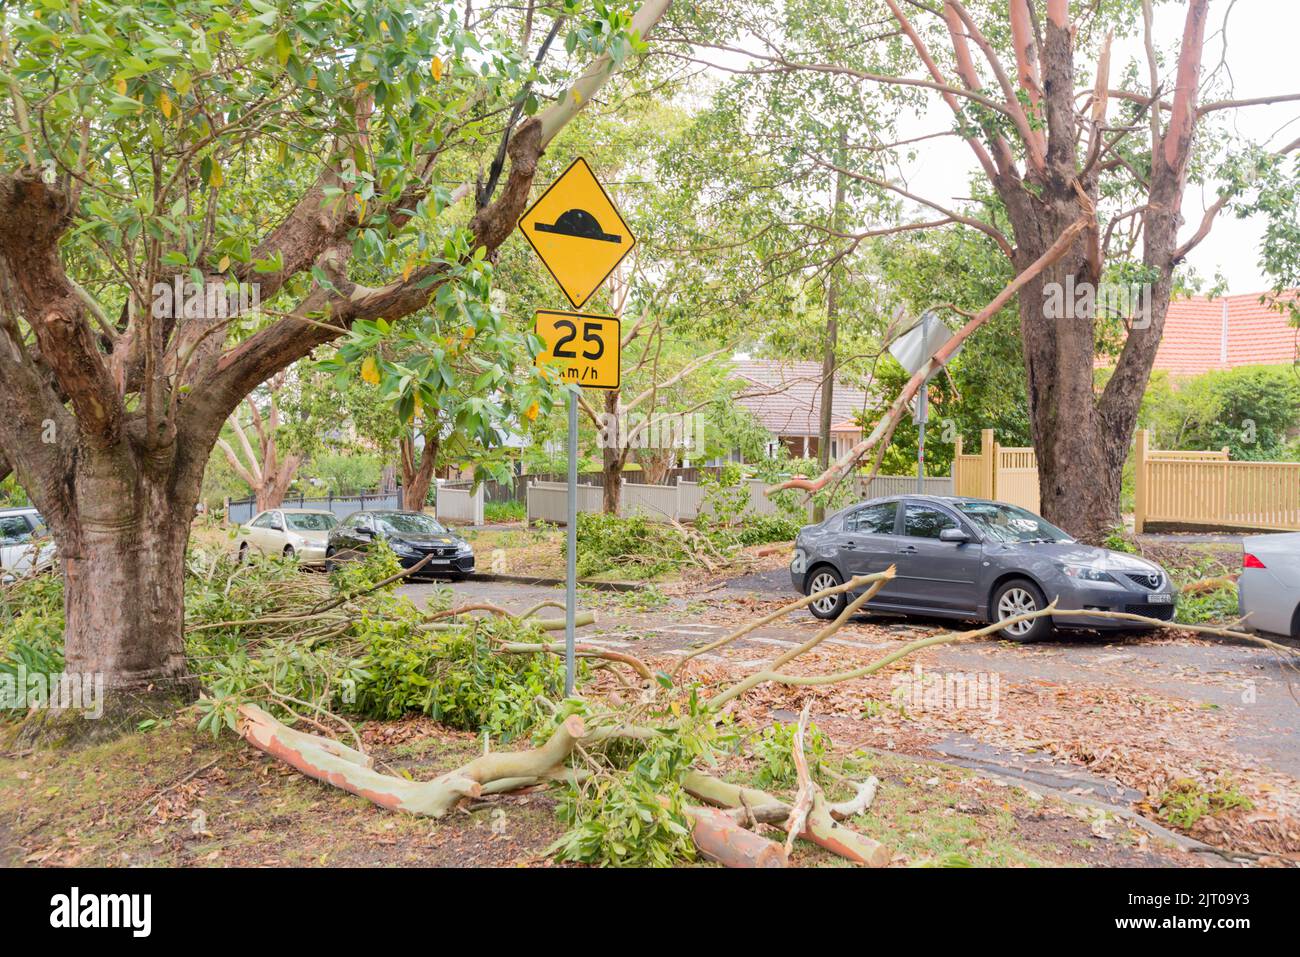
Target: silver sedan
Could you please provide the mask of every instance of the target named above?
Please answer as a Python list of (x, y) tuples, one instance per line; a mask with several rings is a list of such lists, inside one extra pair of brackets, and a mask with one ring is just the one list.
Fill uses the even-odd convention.
[(338, 519), (330, 511), (305, 509), (280, 508), (264, 511), (237, 529), (236, 546), (240, 562), (246, 561), (254, 553), (274, 557), (295, 558), (303, 564), (322, 564), (325, 560), (326, 543), (329, 533), (338, 523)]
[(1243, 567), (1238, 583), (1239, 611), (1249, 629), (1300, 638), (1300, 532), (1246, 537), (1243, 541)]

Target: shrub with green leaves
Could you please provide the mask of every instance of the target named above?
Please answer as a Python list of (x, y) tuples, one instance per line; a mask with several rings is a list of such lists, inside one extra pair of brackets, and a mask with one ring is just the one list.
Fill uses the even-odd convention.
[(63, 592), (61, 575), (42, 574), (21, 579), (0, 588), (0, 673), (16, 677), (20, 666), (29, 674), (58, 674), (64, 668), (63, 647)]
[(1239, 608), (1237, 588), (1235, 584), (1228, 584), (1207, 592), (1180, 595), (1176, 615), (1176, 621), (1186, 624), (1199, 624), (1230, 621), (1237, 617)]
[(751, 546), (779, 542), (793, 541), (797, 535), (804, 522), (781, 515), (758, 515), (745, 520), (740, 529), (739, 536), (740, 545)]

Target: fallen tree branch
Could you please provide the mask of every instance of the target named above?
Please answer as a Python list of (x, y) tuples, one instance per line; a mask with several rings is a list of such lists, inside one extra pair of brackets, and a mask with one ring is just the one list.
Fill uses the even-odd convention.
[(795, 838), (804, 832), (815, 798), (819, 792), (809, 770), (804, 747), (804, 739), (812, 702), (810, 698), (804, 705), (793, 737), (791, 750), (798, 783), (798, 788), (789, 814), (783, 826), (788, 835), (785, 845), (787, 855), (791, 852)]
[[(713, 805), (731, 809), (741, 815), (749, 814), (760, 823), (774, 823), (787, 818), (793, 807), (765, 792), (729, 783), (689, 769), (682, 778), (682, 787), (692, 796)], [(885, 866), (893, 856), (884, 845), (854, 831), (835, 821), (823, 796), (817, 795), (807, 816), (807, 827), (799, 836), (857, 863), (873, 867)]]
[[(1062, 257), (1074, 242), (1079, 233), (1089, 227), (1095, 212), (1089, 208), (1083, 216), (1064, 229), (1049, 249), (1014, 277), (993, 300), (964, 324), (927, 363), (912, 376), (869, 435), (852, 447), (816, 479), (797, 477), (767, 487), (764, 492), (769, 497), (781, 491), (795, 489), (813, 493), (844, 477), (863, 456), (883, 440), (885, 444), (902, 418), (911, 400), (929, 377), (943, 368), (965, 340), (1009, 302), (1023, 286)], [(880, 456), (869, 477), (874, 477)]]
[(687, 811), (694, 823), (691, 833), (692, 840), (705, 858), (728, 867), (786, 867), (788, 863), (788, 850), (779, 843), (769, 840), (737, 823), (728, 813), (710, 807), (687, 807)]
[[(642, 679), (649, 680), (653, 679), (653, 673), (648, 665), (632, 655), (584, 644), (575, 644), (574, 650), (577, 657), (601, 659), (630, 666)], [(496, 646), (496, 650), (502, 653), (516, 654), (543, 653), (562, 655), (567, 651), (564, 643), (547, 643), (543, 644), (525, 643), (505, 643)], [(563, 620), (559, 624), (563, 628)]]
[(855, 784), (856, 792), (852, 799), (829, 805), (828, 810), (835, 819), (842, 821), (866, 812), (874, 801), (880, 781), (873, 775)]
[(783, 606), (776, 611), (762, 618), (750, 622), (720, 639), (692, 651), (680, 658), (673, 668), (671, 673), (674, 677), (688, 661), (696, 657), (719, 649), (753, 631), (806, 606), (822, 598), (850, 591), (871, 584), (873, 596), (894, 573), (894, 565), (887, 570), (867, 575), (855, 576), (842, 584), (818, 591)]
[(374, 771), (369, 757), (330, 739), (290, 729), (256, 705), (240, 705), (237, 732), (255, 747), (287, 763), (308, 776), (365, 798), (382, 807), (432, 817), (442, 817), (463, 798), (477, 797), (502, 779), (543, 780), (561, 770), (585, 730), (581, 717), (573, 714), (564, 720), (543, 746), (528, 751), (488, 753), (431, 781), (416, 782)]

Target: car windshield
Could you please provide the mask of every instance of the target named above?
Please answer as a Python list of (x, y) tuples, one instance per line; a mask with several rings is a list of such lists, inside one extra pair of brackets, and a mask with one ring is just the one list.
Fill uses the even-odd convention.
[(1022, 543), (1035, 542), (1072, 542), (1071, 537), (1039, 516), (1019, 507), (999, 503), (983, 502), (958, 502), (955, 507), (984, 534), (997, 541)]
[(334, 528), (338, 523), (336, 517), (331, 514), (317, 513), (285, 513), (285, 519), (289, 528), (301, 531), (328, 531)]
[(387, 534), (399, 536), (405, 534), (445, 534), (446, 530), (438, 521), (429, 516), (416, 513), (388, 513), (375, 516), (380, 529)]

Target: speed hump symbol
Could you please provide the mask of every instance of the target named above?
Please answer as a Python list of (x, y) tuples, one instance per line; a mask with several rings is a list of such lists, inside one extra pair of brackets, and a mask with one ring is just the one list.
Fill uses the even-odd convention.
[(620, 385), (620, 323), (617, 317), (546, 310), (538, 310), (536, 317), (536, 333), (545, 346), (536, 359), (537, 366), (557, 369), (563, 383), (598, 389), (618, 389)]
[(613, 270), (631, 251), (636, 241), (630, 229), (584, 159), (579, 156), (519, 219), (518, 227), (575, 309), (582, 308)]

